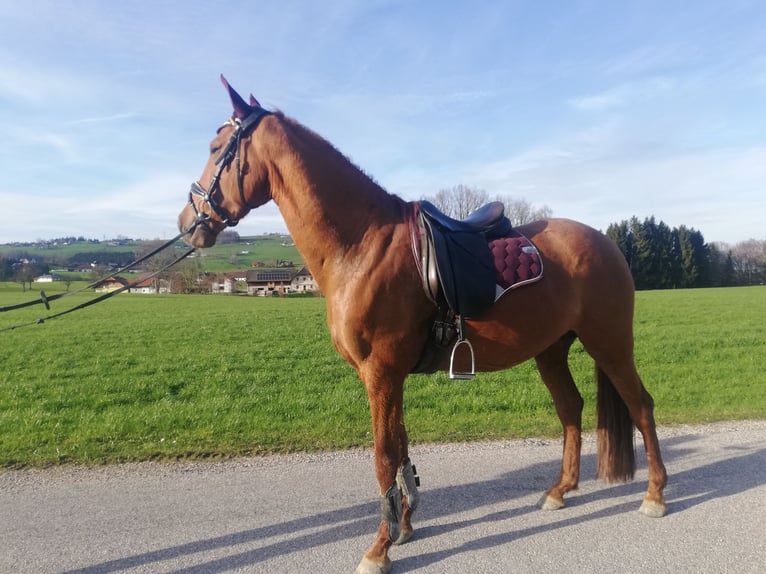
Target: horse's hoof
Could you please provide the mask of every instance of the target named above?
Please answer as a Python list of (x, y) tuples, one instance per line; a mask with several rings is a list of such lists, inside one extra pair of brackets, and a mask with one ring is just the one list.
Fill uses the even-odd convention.
[(543, 510), (557, 510), (565, 506), (563, 499), (557, 499), (545, 493), (539, 502), (539, 504)]
[(401, 545), (407, 542), (413, 537), (414, 533), (414, 529), (411, 528), (407, 529), (402, 528), (399, 538), (392, 543), (395, 545)]
[(666, 504), (648, 500), (644, 500), (639, 510), (639, 512), (649, 517), (656, 518), (663, 517), (667, 512), (667, 508)]
[(391, 569), (391, 560), (386, 556), (382, 564), (371, 560), (366, 557), (363, 558), (355, 571), (355, 574), (388, 574)]

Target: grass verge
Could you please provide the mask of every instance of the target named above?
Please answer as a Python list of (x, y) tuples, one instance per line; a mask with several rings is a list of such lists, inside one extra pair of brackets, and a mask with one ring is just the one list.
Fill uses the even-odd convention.
[[(339, 358), (328, 337), (323, 300), (237, 297), (127, 294), (66, 317), (27, 328), (0, 333), (0, 467), (42, 466), (65, 463), (96, 464), (138, 460), (219, 457), (371, 446), (371, 436), (366, 394), (354, 371)], [(766, 417), (766, 287), (642, 292), (636, 298), (636, 353), (639, 372), (655, 400), (657, 421), (662, 424)], [(551, 399), (530, 362), (508, 371), (481, 375), (471, 382), (450, 380), (443, 374), (410, 377), (405, 388), (405, 413), (411, 442), (459, 441), (555, 435), (561, 432)], [(584, 426), (593, 428), (595, 391), (592, 362), (576, 342), (571, 355), (571, 368), (585, 401)], [(0, 315), (0, 328), (46, 314), (34, 308)], [(0, 306), (31, 298), (17, 290), (0, 288)], [(55, 303), (54, 312), (93, 296), (82, 293)]]

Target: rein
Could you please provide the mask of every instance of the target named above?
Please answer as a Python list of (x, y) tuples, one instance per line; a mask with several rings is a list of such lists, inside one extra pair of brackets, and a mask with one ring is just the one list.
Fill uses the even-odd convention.
[[(47, 320), (59, 317), (102, 301), (136, 286), (140, 281), (137, 279), (115, 290), (104, 294), (91, 300), (61, 312), (57, 313), (26, 323), (19, 324), (0, 329), (0, 332), (8, 331), (23, 327), (42, 323)], [(39, 304), (43, 304), (46, 309), (50, 310), (49, 302), (65, 297), (79, 293), (96, 287), (108, 277), (107, 275), (85, 286), (73, 291), (46, 297), (44, 291), (40, 291), (41, 298), (27, 302), (9, 306), (0, 307), (0, 312), (5, 312)], [(192, 232), (201, 223), (197, 221), (187, 230), (178, 234), (158, 247), (124, 267), (112, 272), (109, 276), (121, 273), (131, 269), (162, 251), (173, 244), (184, 236)], [(168, 264), (150, 275), (141, 278), (140, 282), (153, 278), (165, 271), (191, 254), (196, 250), (191, 248)]]
[(241, 140), (256, 126), (260, 119), (272, 113), (258, 107), (253, 107), (248, 115), (243, 119), (232, 117), (224, 125), (232, 125), (234, 130), (215, 163), (218, 167), (214, 173), (210, 184), (207, 190), (197, 181), (192, 183), (189, 193), (188, 201), (195, 215), (195, 224), (203, 224), (212, 233), (216, 233), (210, 223), (211, 218), (210, 214), (201, 211), (194, 202), (194, 196), (199, 197), (221, 221), (225, 227), (232, 227), (237, 225), (241, 217), (237, 218), (228, 213), (214, 197), (216, 191), (220, 191), (220, 178), (224, 169), (234, 160), (239, 194), (243, 208), (251, 209), (245, 196), (243, 187), (242, 174), (240, 167), (240, 158)]
[[(195, 215), (194, 223), (187, 229), (144, 256), (110, 274), (115, 275), (131, 269), (165, 249), (186, 235), (191, 233), (200, 225), (204, 225), (211, 233), (215, 233), (210, 223), (212, 218), (210, 214), (200, 210), (194, 202), (194, 196), (199, 197), (221, 221), (226, 228), (236, 226), (240, 219), (229, 214), (215, 198), (216, 191), (220, 191), (220, 178), (223, 171), (234, 159), (239, 194), (243, 208), (251, 209), (245, 197), (240, 162), (241, 140), (256, 126), (260, 119), (272, 113), (259, 107), (252, 107), (250, 113), (242, 119), (232, 117), (223, 125), (232, 125), (234, 130), (220, 155), (216, 160), (217, 167), (207, 191), (199, 182), (192, 183), (189, 193), (188, 201)], [(43, 322), (95, 304), (127, 290), (138, 284), (136, 280), (84, 303), (63, 311), (30, 322), (2, 328), (0, 332), (7, 331)], [(42, 290), (38, 299), (10, 306), (0, 307), (0, 313), (19, 309), (38, 304), (42, 304), (50, 311), (49, 302), (94, 288), (105, 280), (107, 276), (74, 291), (59, 294), (48, 297)], [(148, 276), (141, 277), (141, 281), (153, 278), (163, 272), (194, 252), (193, 247), (161, 269)]]

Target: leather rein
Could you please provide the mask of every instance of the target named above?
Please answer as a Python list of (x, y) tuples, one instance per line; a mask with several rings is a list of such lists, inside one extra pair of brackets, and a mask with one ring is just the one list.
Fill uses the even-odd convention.
[[(183, 237), (192, 233), (200, 225), (204, 225), (210, 232), (215, 233), (210, 223), (212, 215), (198, 209), (192, 198), (197, 195), (221, 221), (225, 227), (235, 226), (240, 220), (227, 213), (215, 198), (216, 191), (220, 191), (220, 177), (223, 171), (233, 160), (237, 174), (238, 191), (244, 208), (250, 208), (244, 194), (240, 158), (241, 141), (257, 124), (261, 118), (271, 113), (259, 107), (253, 107), (250, 113), (243, 119), (231, 117), (224, 125), (232, 125), (234, 130), (223, 150), (215, 162), (217, 166), (209, 187), (206, 191), (199, 182), (192, 183), (188, 199), (196, 218), (192, 225), (155, 249), (124, 267), (112, 272), (110, 276), (130, 270), (170, 246)], [(84, 303), (58, 313), (52, 314), (34, 321), (1, 328), (0, 332), (12, 330), (29, 325), (40, 324), (46, 321), (95, 304), (136, 286), (140, 281), (136, 280)], [(14, 305), (0, 307), (0, 313), (19, 309), (42, 303), (48, 311), (51, 301), (95, 288), (108, 277), (104, 277), (74, 291), (48, 296), (42, 290), (38, 299)], [(195, 251), (191, 248), (162, 268), (148, 276), (141, 277), (140, 282), (155, 277)]]
[[(85, 286), (75, 290), (46, 297), (45, 291), (40, 291), (40, 298), (35, 300), (10, 306), (0, 307), (0, 312), (4, 312), (19, 309), (38, 304), (43, 304), (47, 310), (50, 310), (49, 302), (65, 297), (96, 288), (109, 277), (129, 270), (157, 254), (173, 244), (184, 236), (192, 232), (200, 224), (195, 222), (189, 229), (178, 234), (155, 249), (125, 266)], [(139, 283), (155, 277), (168, 269), (194, 252), (195, 248), (190, 248), (165, 266), (147, 276), (142, 277), (126, 284), (115, 290), (110, 291), (83, 303), (60, 312), (39, 318), (33, 321), (14, 325), (0, 329), (0, 332), (13, 330), (23, 327), (43, 323), (47, 320), (59, 317), (100, 302), (134, 287)]]

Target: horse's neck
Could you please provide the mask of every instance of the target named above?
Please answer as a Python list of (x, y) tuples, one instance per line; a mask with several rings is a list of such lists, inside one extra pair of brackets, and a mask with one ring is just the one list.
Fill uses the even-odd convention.
[(377, 234), (368, 231), (403, 222), (404, 202), (397, 197), (389, 194), (362, 172), (327, 142), (305, 128), (283, 118), (280, 124), (283, 137), (276, 138), (271, 156), (272, 167), (280, 176), (271, 178), (271, 195), (277, 204), (294, 241), (309, 268), (321, 284), (323, 276), (335, 273), (346, 273), (350, 269), (356, 269), (355, 258), (364, 253), (369, 243)]

